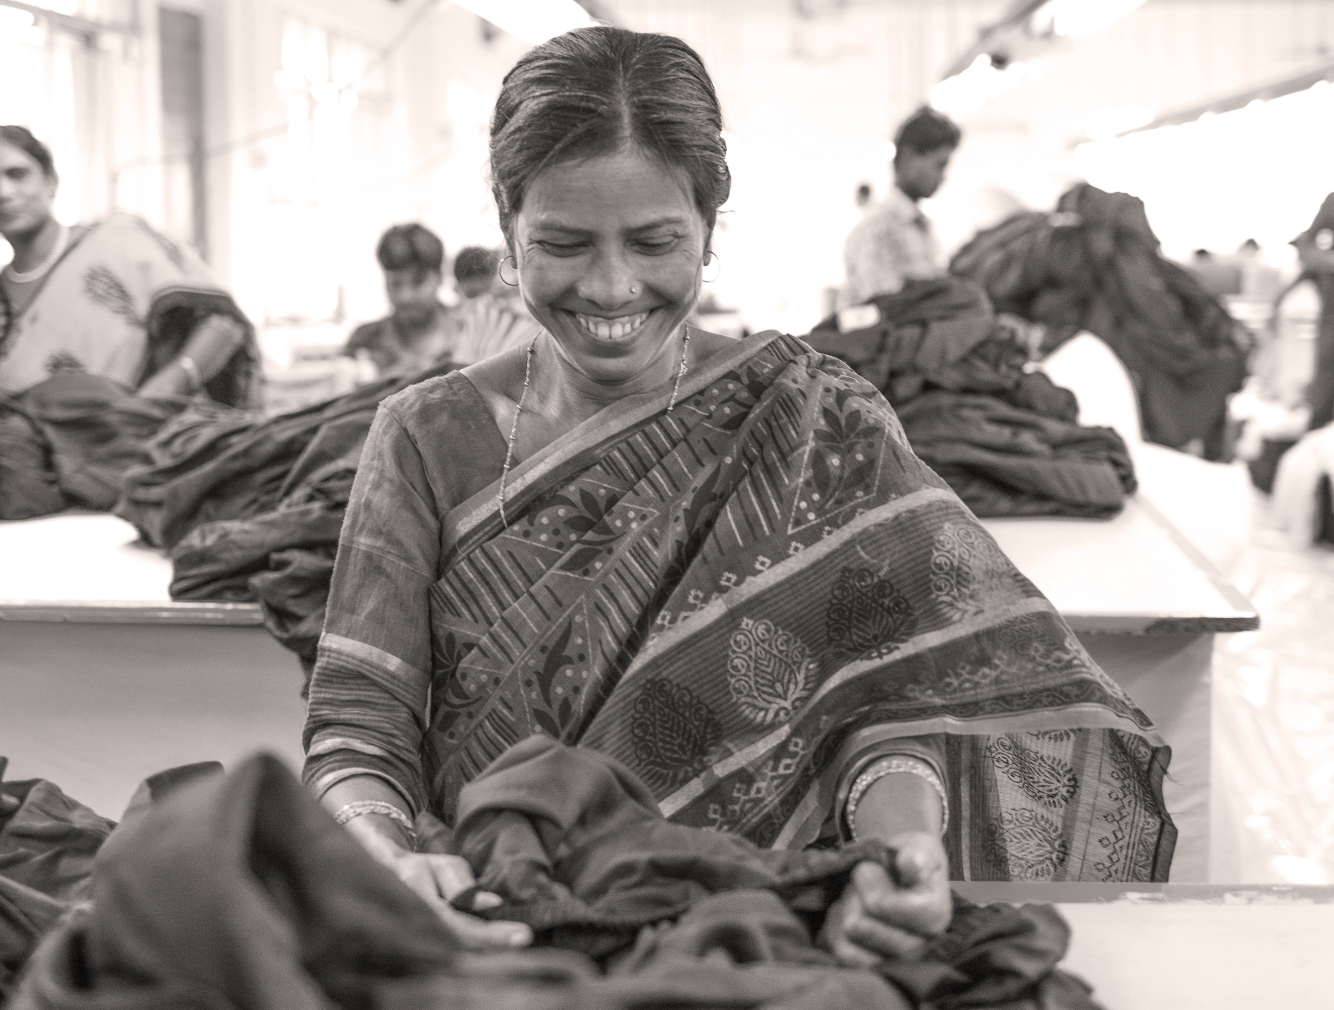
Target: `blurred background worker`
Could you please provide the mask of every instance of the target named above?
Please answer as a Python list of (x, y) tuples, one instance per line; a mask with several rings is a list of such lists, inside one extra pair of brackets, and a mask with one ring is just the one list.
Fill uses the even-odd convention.
[(454, 355), (461, 322), (438, 298), (443, 281), (442, 268), (445, 252), (443, 243), (435, 233), (417, 222), (392, 226), (384, 233), (376, 247), (376, 256), (384, 274), (385, 292), (392, 309), (390, 316), (359, 326), (350, 336), (342, 352), (351, 357), (369, 357), (381, 375), (408, 374), (424, 370)]
[(942, 185), (950, 159), (961, 142), (962, 132), (948, 117), (925, 106), (906, 119), (895, 136), (894, 185), (885, 199), (867, 209), (845, 241), (843, 256), (846, 275), (845, 304), (861, 303), (876, 295), (898, 292), (907, 279), (923, 279), (943, 275), (945, 268), (942, 248), (930, 221), (917, 204), (935, 194)]

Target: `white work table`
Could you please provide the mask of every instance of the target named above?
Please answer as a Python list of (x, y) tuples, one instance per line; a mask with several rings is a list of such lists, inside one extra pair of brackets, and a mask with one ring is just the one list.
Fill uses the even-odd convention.
[[(13, 704), (0, 705), (0, 745), (11, 759), (10, 776), (43, 775), (112, 817), (143, 776), (171, 765), (206, 759), (232, 760), (255, 748), (272, 748), (295, 765), (300, 763), (301, 677), (298, 660), (269, 636), (255, 603), (173, 603), (167, 593), (172, 570), (168, 558), (139, 545), (133, 526), (109, 514), (67, 514), (0, 525), (0, 677)], [(1165, 796), (1179, 831), (1173, 881), (1231, 880), (1225, 868), (1210, 865), (1210, 678), (1214, 633), (1255, 629), (1257, 613), (1150, 503), (1136, 496), (1119, 516), (1107, 521), (1003, 519), (983, 523), (1017, 566), (1051, 599), (1097, 662), (1135, 698), (1174, 750)]]
[(1051, 600), (1095, 660), (1129, 693), (1155, 724), (1173, 753), (1163, 796), (1179, 832), (1171, 874), (1173, 882), (1236, 882), (1233, 854), (1210, 840), (1229, 837), (1220, 820), (1233, 814), (1210, 801), (1213, 778), (1211, 679), (1215, 634), (1254, 630), (1260, 623), (1256, 610), (1142, 493), (1130, 498), (1121, 514), (1107, 521), (1056, 519), (990, 519), (983, 522), (1012, 561)]
[(7, 779), (47, 778), (103, 815), (118, 819), (137, 783), (150, 774), (174, 766), (208, 759), (230, 763), (258, 749), (271, 750), (299, 769), (302, 756), (299, 737), (304, 714), (300, 661), (271, 636), (255, 603), (176, 603), (169, 598), (170, 560), (137, 544), (137, 532), (129, 523), (108, 514), (67, 513), (38, 519), (0, 523), (0, 754), (10, 758)]

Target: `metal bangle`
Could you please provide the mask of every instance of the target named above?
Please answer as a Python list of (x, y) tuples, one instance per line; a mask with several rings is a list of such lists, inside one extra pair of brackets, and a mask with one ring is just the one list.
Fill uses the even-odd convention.
[(187, 375), (191, 382), (191, 391), (195, 392), (199, 390), (203, 387), (203, 382), (201, 373), (195, 361), (189, 355), (181, 354), (176, 360), (177, 363)]
[(341, 825), (345, 825), (354, 818), (368, 814), (375, 814), (387, 817), (402, 827), (408, 835), (411, 847), (415, 849), (417, 840), (414, 824), (410, 817), (395, 804), (380, 800), (363, 800), (345, 804), (334, 813), (334, 820)]
[(949, 805), (944, 786), (934, 769), (924, 761), (915, 757), (903, 755), (893, 755), (873, 763), (856, 778), (849, 792), (844, 808), (844, 817), (851, 840), (857, 841), (855, 818), (856, 807), (867, 790), (878, 780), (890, 774), (899, 773), (914, 774), (926, 780), (938, 794), (942, 805), (942, 821), (941, 834), (944, 835), (948, 827)]

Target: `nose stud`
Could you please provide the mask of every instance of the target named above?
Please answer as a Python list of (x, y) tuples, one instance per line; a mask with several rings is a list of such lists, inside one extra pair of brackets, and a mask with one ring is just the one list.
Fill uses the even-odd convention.
[(629, 292), (632, 296), (637, 294), (639, 290), (633, 283), (629, 287)]

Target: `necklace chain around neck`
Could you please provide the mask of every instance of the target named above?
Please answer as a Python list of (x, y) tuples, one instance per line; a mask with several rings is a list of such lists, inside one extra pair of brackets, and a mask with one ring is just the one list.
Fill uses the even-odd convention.
[[(498, 497), (499, 512), (503, 528), (508, 528), (508, 523), (505, 511), (505, 495), (507, 476), (512, 464), (519, 420), (531, 382), (533, 361), (537, 342), (536, 336), (529, 344), (525, 356), (525, 366), (524, 381), (520, 398), (517, 404), (507, 443), (507, 450), (502, 469)], [(684, 332), (683, 351), (666, 412), (670, 414), (676, 404), (681, 382), (687, 371), (687, 359), (690, 336), (689, 324), (685, 325)]]

